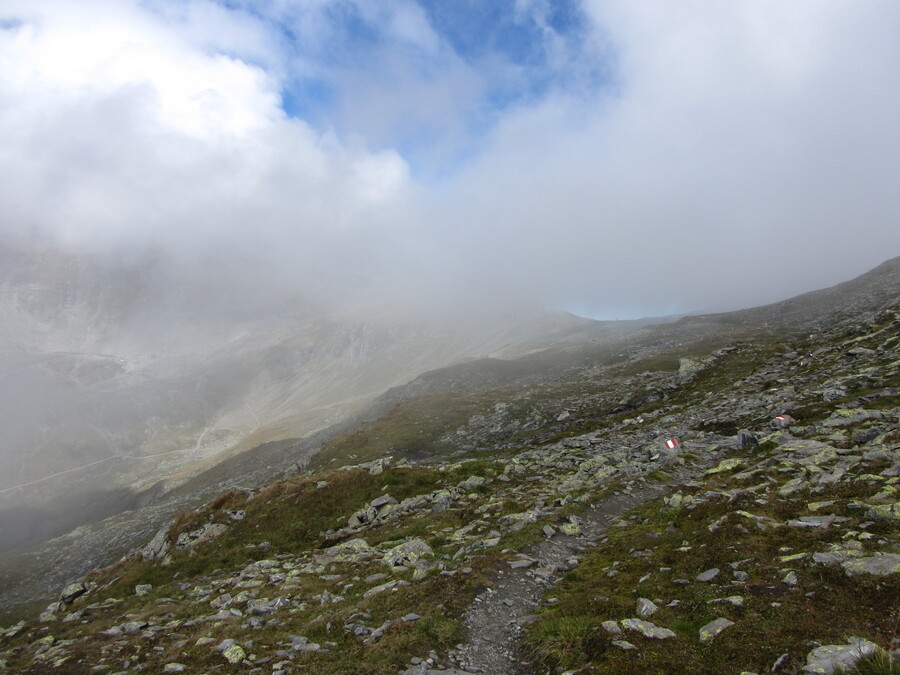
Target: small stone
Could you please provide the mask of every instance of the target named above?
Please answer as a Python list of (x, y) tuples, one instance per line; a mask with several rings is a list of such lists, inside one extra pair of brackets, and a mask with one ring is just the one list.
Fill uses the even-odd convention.
[(152, 591), (153, 586), (150, 584), (140, 584), (135, 586), (135, 595), (139, 597), (144, 596), (148, 594)]
[(616, 621), (608, 620), (602, 622), (602, 626), (604, 630), (611, 634), (621, 634), (622, 630)]
[(418, 615), (414, 613), (408, 613), (402, 617), (402, 620), (408, 622), (413, 622), (418, 620), (422, 618)]
[(553, 527), (549, 525), (545, 525), (543, 528), (543, 532), (545, 536), (549, 538), (553, 537), (556, 533), (556, 531)]
[(720, 617), (703, 626), (699, 631), (699, 639), (701, 643), (707, 643), (711, 641), (723, 631), (735, 623), (726, 618)]
[(702, 582), (709, 582), (713, 580), (720, 572), (719, 568), (711, 568), (701, 573), (696, 576), (696, 580)]
[(637, 612), (640, 617), (648, 617), (653, 615), (658, 610), (658, 606), (650, 600), (645, 598), (639, 598), (637, 602)]
[(182, 672), (186, 670), (186, 666), (183, 664), (175, 662), (165, 664), (163, 672), (168, 673)]
[(782, 583), (788, 585), (793, 586), (797, 586), (799, 582), (796, 573), (793, 571), (789, 571), (782, 580)]
[(623, 640), (612, 640), (610, 643), (617, 647), (624, 650), (634, 650), (637, 648), (633, 644), (627, 641)]

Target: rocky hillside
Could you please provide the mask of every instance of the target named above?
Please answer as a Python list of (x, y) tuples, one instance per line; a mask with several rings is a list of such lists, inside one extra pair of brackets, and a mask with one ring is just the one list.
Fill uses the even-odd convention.
[[(900, 617), (900, 286), (879, 282), (879, 289), (841, 315), (814, 313), (818, 330), (810, 334), (806, 317), (761, 327), (749, 319), (686, 320), (630, 340), (530, 357), (539, 361), (502, 370), (476, 363), (451, 372), (457, 384), (397, 393), (383, 415), (324, 443), (309, 471), (292, 470), (275, 483), (227, 490), (202, 507), (183, 511), (140, 550), (67, 586), (52, 604), (0, 632), (0, 663), (13, 672), (484, 673), (592, 672), (605, 673), (741, 673), (896, 672)], [(528, 376), (549, 358), (554, 375)]]

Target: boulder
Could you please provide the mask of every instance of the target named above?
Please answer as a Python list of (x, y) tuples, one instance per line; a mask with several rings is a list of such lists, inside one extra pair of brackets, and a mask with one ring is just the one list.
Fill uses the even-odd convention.
[(323, 553), (337, 561), (342, 561), (357, 562), (376, 555), (380, 552), (368, 544), (364, 539), (359, 538), (355, 538), (350, 540), (325, 549)]
[(84, 583), (80, 582), (76, 582), (65, 587), (60, 596), (60, 602), (66, 604), (70, 604), (77, 598), (86, 593), (87, 589)]
[(168, 536), (171, 527), (168, 523), (156, 533), (149, 543), (144, 546), (139, 552), (141, 556), (144, 560), (148, 560), (159, 561), (165, 558), (170, 548), (170, 544)]
[(702, 643), (707, 643), (711, 641), (729, 627), (734, 625), (734, 622), (726, 618), (720, 617), (708, 623), (699, 629), (699, 641)]
[(391, 549), (385, 553), (382, 559), (387, 565), (393, 567), (402, 565), (416, 567), (419, 562), (425, 557), (431, 557), (434, 555), (432, 550), (422, 539), (416, 538), (410, 540)]
[(807, 656), (807, 662), (801, 672), (808, 675), (832, 675), (851, 670), (861, 658), (877, 653), (878, 648), (876, 644), (858, 637), (849, 637), (847, 645), (825, 645), (812, 650)]

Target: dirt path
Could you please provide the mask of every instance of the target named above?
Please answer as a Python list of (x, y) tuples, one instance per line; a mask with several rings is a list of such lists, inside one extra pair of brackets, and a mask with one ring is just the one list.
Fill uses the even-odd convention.
[(479, 596), (464, 616), (469, 641), (451, 654), (459, 666), (469, 673), (486, 673), (490, 675), (523, 675), (536, 672), (536, 668), (528, 661), (522, 646), (524, 627), (535, 619), (534, 615), (540, 601), (562, 574), (576, 566), (583, 551), (596, 543), (612, 520), (629, 510), (645, 502), (676, 490), (679, 485), (699, 475), (707, 466), (684, 467), (673, 477), (673, 481), (662, 484), (637, 484), (630, 490), (592, 505), (582, 515), (582, 535), (575, 537), (558, 533), (522, 552), (536, 561), (528, 567), (502, 569), (495, 574), (491, 587)]

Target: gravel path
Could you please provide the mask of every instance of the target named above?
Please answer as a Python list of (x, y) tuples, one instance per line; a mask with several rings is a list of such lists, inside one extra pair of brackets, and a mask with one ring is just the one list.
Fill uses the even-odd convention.
[(673, 491), (681, 484), (696, 477), (709, 466), (707, 461), (701, 466), (682, 467), (673, 477), (673, 481), (662, 484), (641, 484), (589, 507), (582, 515), (581, 536), (569, 536), (558, 533), (525, 550), (524, 554), (535, 561), (527, 567), (500, 569), (494, 576), (492, 585), (478, 597), (465, 615), (468, 642), (450, 655), (465, 672), (495, 675), (523, 675), (535, 672), (535, 668), (528, 660), (522, 644), (524, 627), (536, 619), (536, 608), (561, 575), (577, 566), (581, 554), (599, 539), (611, 521), (625, 512), (647, 501)]

